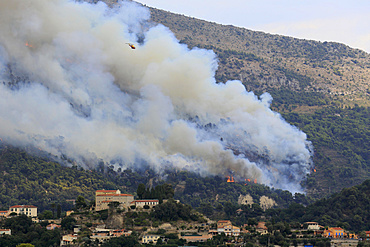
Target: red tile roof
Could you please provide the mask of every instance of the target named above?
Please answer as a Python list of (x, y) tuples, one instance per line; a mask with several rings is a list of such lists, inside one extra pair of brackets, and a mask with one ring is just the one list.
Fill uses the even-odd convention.
[(37, 208), (37, 207), (30, 205), (16, 205), (14, 206), (9, 207), (11, 208)]
[(103, 194), (101, 195), (96, 195), (99, 196), (134, 196), (130, 194)]
[(345, 230), (339, 227), (331, 227), (331, 229), (338, 230)]
[(98, 190), (95, 192), (115, 192), (118, 190)]

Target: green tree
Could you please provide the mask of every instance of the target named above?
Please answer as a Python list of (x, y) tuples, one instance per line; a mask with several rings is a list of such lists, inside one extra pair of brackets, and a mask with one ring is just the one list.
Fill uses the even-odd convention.
[(85, 198), (83, 196), (79, 195), (76, 200), (76, 209), (82, 209), (87, 207), (87, 203), (85, 202)]
[(57, 218), (60, 219), (61, 215), (62, 210), (61, 212), (61, 206), (59, 203), (57, 206)]
[(40, 219), (53, 219), (54, 217), (54, 216), (52, 212), (53, 211), (48, 210), (44, 210), (46, 211), (42, 211), (44, 212), (40, 215), (39, 216)]
[(112, 238), (104, 242), (101, 246), (104, 247), (139, 247), (140, 245), (137, 239), (133, 236), (127, 236), (129, 237), (120, 236), (122, 237)]
[(52, 218), (55, 218), (55, 212), (56, 204), (54, 203), (51, 204), (52, 212)]
[(73, 228), (77, 221), (76, 220), (74, 217), (69, 216), (64, 218), (63, 218), (61, 222), (61, 225), (63, 229), (68, 230), (73, 230)]
[(139, 199), (143, 199), (143, 196), (146, 190), (145, 185), (142, 183), (141, 182), (138, 186), (137, 190), (137, 194), (139, 198)]

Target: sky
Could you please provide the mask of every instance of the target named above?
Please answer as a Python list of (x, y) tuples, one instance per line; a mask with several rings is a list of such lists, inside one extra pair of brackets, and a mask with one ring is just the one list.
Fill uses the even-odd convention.
[(351, 47), (360, 49), (370, 53), (370, 0), (364, 0), (266, 0), (188, 0), (184, 1), (164, 0), (137, 0), (137, 2), (153, 7), (184, 15), (222, 24), (243, 27), (251, 30), (283, 35), (299, 38), (320, 41), (332, 41), (346, 44)]

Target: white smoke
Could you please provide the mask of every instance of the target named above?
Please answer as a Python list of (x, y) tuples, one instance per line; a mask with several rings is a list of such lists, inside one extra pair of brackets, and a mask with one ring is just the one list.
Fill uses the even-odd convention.
[[(250, 178), (275, 187), (295, 191), (301, 191), (299, 183), (309, 171), (311, 154), (305, 134), (285, 122), (279, 114), (270, 110), (271, 97), (266, 93), (259, 98), (247, 91), (239, 81), (230, 81), (225, 84), (217, 84), (214, 75), (218, 65), (214, 52), (200, 49), (189, 50), (185, 45), (181, 45), (167, 28), (160, 25), (151, 27), (147, 22), (149, 15), (149, 10), (132, 2), (121, 2), (118, 7), (111, 9), (103, 3), (92, 4), (63, 0), (35, 0), (31, 1), (17, 0), (8, 1), (0, 0), (0, 129), (0, 137), (4, 142), (22, 146), (32, 146), (46, 151), (56, 156), (66, 156), (84, 166), (87, 160), (95, 162), (101, 160), (126, 167), (134, 167), (146, 163), (160, 172), (167, 165), (196, 171), (202, 174), (232, 174), (240, 179)], [(126, 43), (134, 43), (136, 50), (131, 49)]]

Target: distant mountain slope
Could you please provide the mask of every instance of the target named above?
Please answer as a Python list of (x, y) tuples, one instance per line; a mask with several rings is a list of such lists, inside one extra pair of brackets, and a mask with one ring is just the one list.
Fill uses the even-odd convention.
[[(216, 73), (216, 81), (221, 82), (237, 79), (242, 81), (248, 91), (253, 91), (258, 95), (267, 90), (273, 97), (272, 109), (282, 113), (289, 123), (294, 124), (308, 134), (309, 140), (313, 142), (315, 151), (314, 161), (318, 171), (310, 174), (306, 183), (310, 195), (319, 198), (347, 187), (353, 186), (362, 182), (370, 176), (370, 165), (368, 155), (370, 128), (367, 124), (370, 118), (367, 114), (369, 108), (358, 108), (358, 104), (366, 107), (370, 106), (370, 54), (360, 50), (351, 48), (343, 44), (331, 42), (320, 42), (264, 33), (227, 25), (222, 25), (180, 15), (161, 10), (150, 8), (152, 21), (167, 26), (181, 42), (186, 44), (190, 47), (197, 47), (211, 49), (217, 54), (219, 67)], [(297, 117), (293, 113), (298, 113), (301, 122), (297, 122)], [(355, 116), (361, 119), (354, 120), (349, 116)]]
[(343, 104), (353, 105), (356, 103), (360, 105), (370, 105), (370, 54), (360, 50), (351, 48), (343, 44), (331, 42), (320, 42), (293, 38), (285, 36), (268, 34), (228, 25), (222, 25), (180, 15), (157, 9), (151, 8), (151, 17), (154, 22), (163, 24), (171, 30), (181, 42), (186, 43), (191, 47), (196, 46), (214, 50), (218, 54), (219, 66), (216, 77), (220, 81), (224, 82), (228, 80), (237, 79), (242, 81), (248, 90), (255, 91), (267, 91), (273, 88), (287, 88), (294, 91), (304, 92), (302, 91), (321, 92), (339, 101)]

